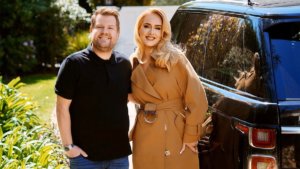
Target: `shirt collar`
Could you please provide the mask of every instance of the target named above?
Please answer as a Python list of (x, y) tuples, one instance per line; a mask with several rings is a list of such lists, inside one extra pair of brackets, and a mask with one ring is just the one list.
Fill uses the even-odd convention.
[(109, 60), (105, 60), (101, 58), (94, 52), (92, 48), (92, 44), (89, 44), (87, 48), (88, 52), (90, 53), (89, 57), (93, 60), (97, 62), (108, 63), (112, 64), (116, 64), (117, 62), (116, 55), (115, 57), (116, 53), (115, 51), (112, 51), (112, 54)]

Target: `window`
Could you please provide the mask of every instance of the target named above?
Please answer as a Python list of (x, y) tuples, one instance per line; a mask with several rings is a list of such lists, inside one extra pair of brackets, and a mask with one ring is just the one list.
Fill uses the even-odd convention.
[(174, 36), (176, 43), (181, 44), (187, 51), (187, 56), (190, 61), (199, 75), (210, 80), (235, 88), (236, 78), (240, 77), (238, 72), (243, 71), (243, 57), (242, 53), (243, 51), (242, 47), (243, 19), (235, 17), (212, 14), (212, 15), (201, 13), (190, 13), (188, 14), (180, 13), (176, 15), (183, 15), (180, 17), (176, 16), (173, 18), (181, 18), (181, 22), (178, 19), (173, 22), (173, 28), (178, 29), (173, 31), (175, 32)]
[(244, 66), (243, 71), (240, 81), (236, 85), (238, 89), (251, 94), (259, 97), (266, 98), (267, 96), (265, 90), (267, 84), (262, 81), (270, 74), (267, 74), (267, 68), (265, 63), (263, 61), (266, 59), (263, 59), (262, 50), (259, 46), (262, 46), (261, 41), (257, 40), (262, 38), (260, 36), (259, 23), (259, 19), (255, 18), (250, 19), (252, 20), (243, 20), (245, 21), (243, 33), (243, 53), (242, 51), (243, 65)]
[(207, 23), (208, 17), (206, 14), (194, 13), (188, 13), (180, 12), (175, 14), (176, 15), (172, 18), (176, 18), (172, 20), (173, 35), (173, 39), (176, 43), (181, 45), (186, 51), (187, 56), (197, 73), (201, 76), (204, 68), (204, 60), (203, 56), (205, 51), (205, 47), (207, 40), (206, 36), (207, 28), (210, 25), (205, 25), (203, 24)]
[(286, 23), (284, 24), (276, 25), (269, 30), (271, 41), (271, 47), (273, 66), (274, 71), (277, 94), (279, 100), (300, 100), (300, 71), (299, 67), (300, 63), (300, 23)]

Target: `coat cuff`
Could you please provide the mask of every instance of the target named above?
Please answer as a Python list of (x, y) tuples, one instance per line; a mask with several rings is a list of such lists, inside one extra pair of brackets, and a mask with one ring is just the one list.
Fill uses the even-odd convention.
[(189, 143), (193, 142), (198, 141), (201, 133), (201, 126), (200, 124), (196, 125), (190, 125), (186, 124), (185, 127), (185, 129), (183, 141), (185, 143)]

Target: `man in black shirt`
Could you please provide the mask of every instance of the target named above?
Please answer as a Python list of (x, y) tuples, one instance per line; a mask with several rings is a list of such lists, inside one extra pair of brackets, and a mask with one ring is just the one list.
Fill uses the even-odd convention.
[(95, 11), (91, 18), (90, 33), (91, 45), (85, 49), (70, 55), (63, 62), (59, 71), (55, 87), (55, 91), (57, 95), (57, 117), (62, 143), (65, 148), (66, 154), (70, 159), (70, 167), (82, 169), (84, 168), (115, 169), (128, 169), (128, 156), (131, 152), (128, 136), (129, 124), (129, 119), (127, 105), (127, 99), (128, 95), (131, 91), (130, 85), (131, 67), (130, 62), (121, 54), (112, 50), (119, 36), (120, 29), (119, 24), (118, 11), (111, 8), (101, 8)]

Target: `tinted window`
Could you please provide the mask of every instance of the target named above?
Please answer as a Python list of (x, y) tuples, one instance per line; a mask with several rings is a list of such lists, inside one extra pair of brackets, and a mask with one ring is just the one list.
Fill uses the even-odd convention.
[[(184, 48), (186, 49), (187, 55), (188, 58), (196, 71), (201, 76), (204, 69), (204, 63), (203, 59), (205, 48), (205, 41), (207, 41), (206, 36), (207, 38), (205, 31), (207, 31), (207, 26), (209, 25), (203, 25), (207, 23), (208, 17), (206, 14), (177, 12), (173, 18), (172, 21), (173, 40)], [(202, 28), (206, 26), (206, 29)]]
[(277, 94), (279, 100), (300, 100), (300, 71), (299, 67), (300, 63), (300, 23), (284, 23), (286, 24), (281, 24), (271, 28), (271, 30), (269, 31), (271, 39), (271, 46), (274, 74), (275, 74), (275, 78)]
[(174, 33), (174, 37), (175, 42), (180, 44), (187, 49), (187, 56), (191, 62), (198, 74), (205, 78), (225, 85), (234, 88), (239, 87), (240, 90), (244, 90), (241, 84), (236, 84), (242, 74), (248, 76), (246, 71), (250, 71), (253, 64), (253, 52), (244, 48), (243, 37), (244, 39), (244, 28), (245, 26), (244, 19), (236, 17), (212, 14), (196, 13), (177, 13), (172, 21), (172, 26)]
[(259, 19), (255, 17), (250, 17), (244, 20), (243, 40), (243, 50), (242, 54), (244, 59), (243, 64), (244, 65), (243, 74), (241, 74), (240, 79), (237, 83), (237, 87), (238, 89), (259, 97), (265, 98), (268, 97), (265, 91), (266, 85), (264, 81), (265, 78), (268, 77), (266, 64), (264, 62), (264, 58), (265, 56), (260, 47), (262, 45), (260, 39), (261, 39), (260, 35), (261, 31), (260, 30)]
[(245, 60), (249, 60), (243, 56), (242, 42), (243, 28), (243, 21), (236, 17), (217, 15), (214, 14), (209, 16), (209, 19), (206, 24), (207, 25), (206, 32), (207, 37), (205, 41), (204, 59), (205, 65), (204, 64), (205, 70), (203, 73), (203, 77), (204, 77), (227, 86), (235, 88), (236, 80), (239, 76), (240, 72), (243, 72)]

